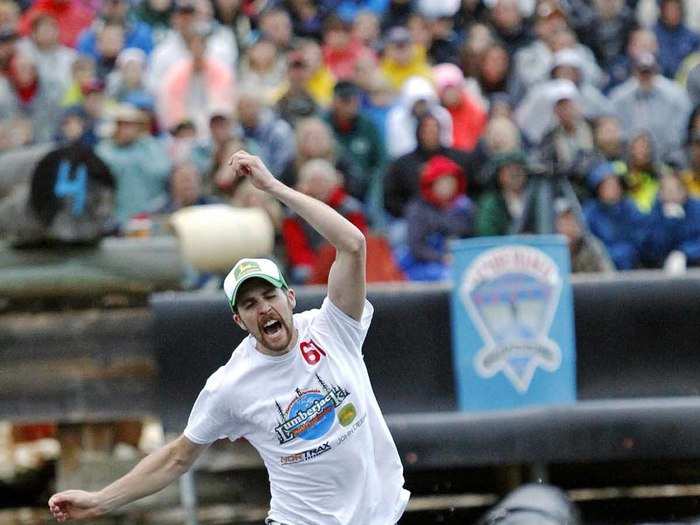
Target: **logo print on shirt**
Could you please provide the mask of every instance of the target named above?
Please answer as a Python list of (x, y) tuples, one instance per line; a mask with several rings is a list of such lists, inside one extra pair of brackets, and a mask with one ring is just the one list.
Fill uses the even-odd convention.
[(339, 386), (328, 386), (316, 373), (316, 378), (320, 385), (322, 390), (310, 390), (302, 391), (296, 388), (296, 396), (284, 412), (279, 403), (275, 402), (280, 418), (280, 423), (274, 428), (280, 444), (285, 444), (299, 437), (304, 440), (314, 440), (323, 436), (330, 430), (335, 418), (335, 411), (351, 393)]

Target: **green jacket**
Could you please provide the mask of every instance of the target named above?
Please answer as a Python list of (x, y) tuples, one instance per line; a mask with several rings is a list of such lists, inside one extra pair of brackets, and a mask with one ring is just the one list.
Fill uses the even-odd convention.
[(504, 235), (508, 233), (512, 220), (505, 201), (500, 192), (493, 190), (487, 192), (482, 195), (478, 202), (477, 211), (475, 219), (475, 231), (477, 236), (493, 236)]
[(345, 180), (346, 191), (366, 204), (368, 200), (381, 184), (386, 162), (386, 152), (381, 134), (372, 121), (359, 114), (353, 125), (349, 130), (340, 130), (330, 112), (326, 118), (334, 133), (335, 139), (343, 149), (349, 158), (359, 169), (354, 171), (359, 175), (357, 180)]

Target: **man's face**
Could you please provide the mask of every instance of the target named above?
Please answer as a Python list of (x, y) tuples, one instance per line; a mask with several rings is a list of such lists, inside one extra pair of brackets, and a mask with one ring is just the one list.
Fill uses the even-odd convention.
[(432, 118), (428, 118), (422, 122), (418, 132), (418, 139), (421, 145), (425, 150), (432, 151), (437, 150), (440, 146), (440, 130), (438, 121)]
[(59, 43), (59, 30), (58, 25), (54, 18), (48, 16), (41, 19), (37, 24), (32, 34), (32, 37), (39, 48), (51, 48)]
[(668, 0), (662, 3), (660, 11), (660, 18), (668, 27), (676, 27), (682, 23), (683, 15), (681, 0)]
[(497, 28), (507, 32), (515, 30), (521, 25), (522, 19), (517, 0), (499, 0), (492, 9), (491, 14), (491, 20)]
[(173, 199), (181, 205), (186, 206), (194, 204), (199, 197), (200, 191), (200, 179), (195, 167), (187, 164), (177, 167), (172, 174), (172, 193)]
[(582, 231), (576, 218), (572, 211), (567, 211), (558, 215), (555, 220), (555, 228), (558, 233), (564, 235), (567, 239), (569, 246), (575, 245), (582, 236)]
[(605, 204), (612, 205), (617, 204), (623, 198), (623, 190), (619, 178), (613, 174), (602, 181), (597, 190), (600, 201)]
[(578, 119), (578, 110), (575, 102), (569, 99), (562, 99), (555, 104), (554, 112), (561, 125), (566, 128), (574, 127)]
[(351, 120), (357, 116), (359, 109), (359, 99), (355, 96), (334, 96), (332, 104), (335, 115), (341, 120)]
[(274, 353), (282, 353), (290, 346), (295, 335), (295, 329), (293, 325), (292, 315), (296, 302), (294, 291), (290, 289), (277, 288), (263, 279), (252, 278), (242, 284), (238, 292), (234, 320), (241, 328), (249, 332), (257, 341), (260, 346)]
[(413, 50), (411, 42), (400, 42), (387, 44), (386, 53), (389, 58), (400, 65), (404, 66), (410, 64), (413, 56)]
[(136, 122), (124, 121), (117, 121), (113, 139), (115, 143), (121, 146), (126, 146), (136, 141), (140, 136), (142, 132), (142, 124)]

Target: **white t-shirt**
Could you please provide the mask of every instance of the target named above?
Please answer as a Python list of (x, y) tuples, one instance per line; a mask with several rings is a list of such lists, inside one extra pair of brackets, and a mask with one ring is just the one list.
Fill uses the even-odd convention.
[(293, 315), (299, 338), (294, 350), (280, 356), (269, 356), (257, 351), (254, 337), (248, 336), (234, 352), (229, 362), (210, 377), (194, 405), (184, 434), (193, 443), (206, 444), (222, 438), (246, 438), (258, 451), (268, 471), (272, 498), (268, 518), (290, 525), (391, 525), (399, 520), (408, 502), (409, 492), (403, 489), (404, 479), (400, 459), (373, 392), (360, 349), (374, 313), (371, 304), (366, 302), (360, 323), (349, 317), (326, 298), (320, 308)]

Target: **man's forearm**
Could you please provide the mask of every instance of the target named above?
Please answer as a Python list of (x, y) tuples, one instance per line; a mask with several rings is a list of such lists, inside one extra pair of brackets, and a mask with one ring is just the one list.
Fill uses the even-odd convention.
[(330, 243), (339, 251), (354, 252), (361, 250), (364, 245), (364, 236), (361, 231), (341, 215), (323, 202), (301, 193), (279, 182), (267, 191), (304, 219)]
[(145, 457), (128, 473), (97, 493), (100, 510), (105, 513), (161, 490), (174, 481), (188, 470), (192, 462), (178, 454), (176, 442), (172, 442)]

